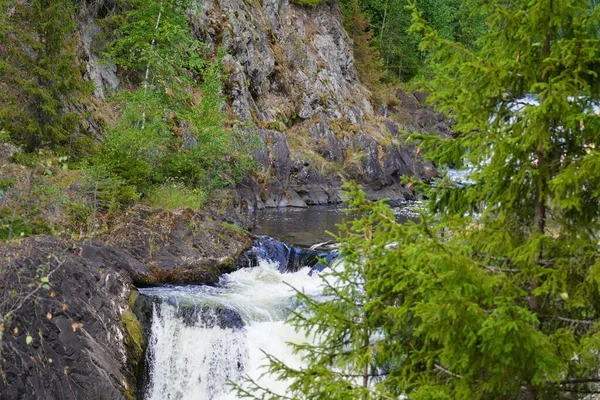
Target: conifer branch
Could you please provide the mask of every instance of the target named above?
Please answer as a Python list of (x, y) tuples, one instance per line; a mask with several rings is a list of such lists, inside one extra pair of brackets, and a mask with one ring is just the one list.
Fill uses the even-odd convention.
[(463, 376), (460, 375), (452, 372), (446, 369), (440, 365), (435, 363), (434, 368), (449, 375), (459, 379), (463, 379)]
[(597, 322), (599, 321), (587, 320), (574, 319), (563, 317), (556, 316), (550, 318), (554, 319), (575, 324), (592, 325), (599, 323)]

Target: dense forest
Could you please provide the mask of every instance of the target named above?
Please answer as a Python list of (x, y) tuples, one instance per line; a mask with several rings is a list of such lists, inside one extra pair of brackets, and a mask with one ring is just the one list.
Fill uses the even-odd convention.
[[(280, 148), (280, 139), (298, 156), (289, 170), (316, 165), (320, 176), (348, 179), (344, 184), (348, 213), (362, 216), (345, 224), (337, 237), (341, 257), (323, 272), (326, 302), (300, 292), (287, 323), (316, 340), (292, 345), (307, 365), (297, 368), (269, 354), (269, 373), (289, 383), (287, 394), (277, 394), (252, 379), (236, 387), (239, 397), (258, 399), (589, 399), (600, 391), (600, 37), (600, 4), (594, 0), (338, 0), (291, 0), (291, 7), (315, 16), (323, 6), (336, 12), (352, 46), (353, 65), (340, 67), (347, 83), (356, 69), (356, 103), (340, 110), (360, 109), (364, 122), (342, 115), (330, 120), (331, 131), (312, 133), (327, 112), (338, 115), (333, 103), (348, 103), (332, 89), (308, 88), (310, 106), (323, 111), (305, 116), (302, 95), (293, 100), (298, 108), (262, 117), (252, 108), (242, 119), (230, 94), (246, 91), (251, 102), (279, 102), (295, 93), (291, 76), (313, 68), (317, 76), (328, 66), (311, 63), (305, 54), (315, 41), (295, 42), (287, 54), (273, 31), (265, 33), (275, 57), (269, 83), (261, 82), (254, 70), (239, 88), (234, 85), (239, 74), (225, 48), (238, 40), (227, 17), (238, 14), (218, 5), (209, 27), (202, 25), (198, 2), (187, 0), (0, 0), (0, 246), (16, 246), (28, 236), (46, 235), (91, 243), (99, 234), (110, 234), (111, 224), (138, 209), (197, 210), (248, 182), (267, 187), (276, 180), (286, 193), (291, 184), (278, 173), (286, 164), (263, 147)], [(386, 200), (372, 201), (354, 180), (363, 180), (379, 190), (393, 184), (422, 201), (418, 220), (400, 224)], [(393, 182), (372, 183), (370, 164), (385, 170), (384, 149), (407, 153), (434, 173), (393, 169)], [(0, 352), (4, 330), (8, 333), (19, 307), (36, 296), (16, 292), (1, 280), (6, 270), (0, 270)], [(93, 59), (117, 78), (119, 85), (97, 85), (90, 72)], [(407, 121), (415, 115), (431, 115), (435, 126), (451, 127), (451, 133), (412, 127)], [(31, 293), (55, 293), (46, 269), (26, 289)], [(446, 176), (448, 169), (465, 171), (468, 179), (459, 183)], [(261, 21), (270, 19), (261, 2), (248, 1), (245, 6), (258, 9)], [(324, 42), (320, 26), (307, 25)], [(416, 102), (416, 93), (425, 94), (427, 105)], [(36, 334), (28, 333), (24, 339), (28, 347)], [(89, 26), (95, 28), (93, 40), (87, 40)], [(234, 225), (231, 235), (247, 234)]]

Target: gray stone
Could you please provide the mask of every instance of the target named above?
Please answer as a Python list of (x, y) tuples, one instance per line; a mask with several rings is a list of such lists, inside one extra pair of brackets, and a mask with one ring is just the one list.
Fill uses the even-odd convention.
[[(287, 207), (302, 208), (307, 208), (308, 206), (306, 203), (298, 193), (294, 190), (289, 189), (286, 194), (287, 203), (286, 205)], [(279, 206), (282, 207), (282, 205)]]
[[(390, 134), (395, 138), (403, 131), (433, 132), (448, 135), (448, 125), (441, 116), (422, 104), (427, 93), (407, 93), (399, 89), (396, 94), (401, 103), (400, 107), (383, 104), (376, 111), (370, 101), (371, 94), (360, 82), (355, 65), (352, 42), (343, 28), (343, 17), (339, 5), (328, 2), (315, 7), (300, 7), (287, 0), (264, 0), (260, 6), (241, 0), (200, 1), (190, 13), (194, 35), (214, 48), (222, 45), (227, 52), (224, 63), (229, 76), (224, 88), (231, 111), (241, 120), (254, 122), (264, 145), (254, 152), (260, 170), (261, 191), (252, 190), (253, 196), (245, 189), (243, 197), (249, 208), (290, 206), (302, 203), (281, 194), (289, 189), (296, 191), (305, 204), (322, 204), (339, 201), (339, 177), (352, 178), (375, 190), (397, 183), (402, 175), (421, 176), (432, 174), (415, 151), (380, 145), (380, 138)], [(339, 173), (322, 175), (323, 162), (334, 163)], [(347, 162), (346, 158), (358, 152), (365, 153), (360, 162)], [(301, 145), (291, 139), (296, 135), (302, 136)], [(279, 186), (269, 184), (269, 180), (278, 182)], [(382, 115), (384, 127), (378, 127)]]
[(419, 102), (415, 96), (411, 94), (409, 94), (400, 89), (399, 88), (396, 92), (396, 97), (400, 100), (403, 107), (413, 110), (419, 108)]
[(93, 52), (92, 47), (94, 39), (100, 35), (101, 31), (100, 27), (92, 20), (88, 20), (88, 22), (81, 27), (80, 31), (83, 44), (83, 50), (87, 60), (86, 68), (89, 78), (94, 84), (94, 95), (102, 99), (105, 99), (105, 89), (114, 89), (118, 88), (120, 83), (117, 74), (117, 68), (115, 64), (105, 60), (101, 60), (99, 56)]

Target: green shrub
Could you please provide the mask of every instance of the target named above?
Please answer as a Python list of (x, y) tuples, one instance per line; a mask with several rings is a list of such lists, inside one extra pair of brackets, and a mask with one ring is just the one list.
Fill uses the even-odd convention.
[(30, 223), (21, 217), (16, 215), (12, 215), (11, 211), (4, 209), (6, 210), (0, 210), (0, 241), (4, 241), (18, 237), (28, 236), (33, 233), (33, 228)]
[(205, 192), (239, 181), (248, 167), (250, 155), (247, 148), (239, 152), (238, 138), (231, 130), (225, 129), (226, 113), (221, 109), (224, 102), (222, 94), (222, 69), (221, 60), (224, 54), (210, 55), (204, 45), (193, 38), (185, 4), (174, 0), (136, 1), (125, 2), (126, 9), (110, 45), (110, 54), (119, 66), (137, 73), (142, 82), (136, 91), (122, 91), (115, 99), (122, 104), (122, 115), (107, 131), (103, 146), (96, 152), (93, 162), (94, 168), (102, 172), (105, 179), (117, 179), (118, 183), (111, 196), (114, 201), (119, 196), (115, 195), (122, 187), (132, 188), (141, 195), (152, 195), (156, 187), (168, 182), (176, 182), (189, 188), (199, 187)]
[(201, 208), (206, 198), (206, 194), (200, 190), (196, 189), (190, 189), (180, 184), (165, 184), (152, 190), (148, 195), (145, 202), (154, 207), (170, 210), (172, 210), (184, 208), (197, 209)]
[(84, 190), (91, 203), (92, 207), (96, 208), (101, 211), (114, 211), (131, 204), (140, 199), (141, 196), (134, 186), (127, 183), (122, 177), (107, 170), (102, 164), (99, 163), (85, 168)]

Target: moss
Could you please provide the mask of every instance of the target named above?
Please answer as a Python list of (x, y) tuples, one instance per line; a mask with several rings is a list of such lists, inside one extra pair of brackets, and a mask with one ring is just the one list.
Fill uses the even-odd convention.
[(133, 308), (139, 297), (139, 292), (136, 290), (132, 290), (128, 300), (128, 302), (130, 309), (134, 309)]
[[(138, 377), (143, 362), (145, 343), (142, 326), (137, 317), (131, 309), (139, 296), (138, 290), (132, 290), (128, 300), (130, 308), (124, 311), (121, 317), (125, 335), (125, 345), (127, 350), (128, 362), (131, 371)], [(136, 390), (135, 385), (129, 384), (124, 386), (124, 395), (126, 399), (131, 400), (136, 399)]]
[[(144, 346), (144, 340), (143, 331), (140, 323), (135, 314), (129, 309), (123, 312), (122, 317), (123, 324), (127, 336), (126, 341), (129, 349), (134, 351), (134, 355), (141, 357), (143, 352)], [(138, 357), (134, 358), (139, 361)], [(134, 347), (131, 349), (131, 345)]]
[(238, 226), (238, 225), (226, 222), (221, 222), (221, 227), (226, 231), (234, 232), (244, 236), (248, 235), (248, 231)]

